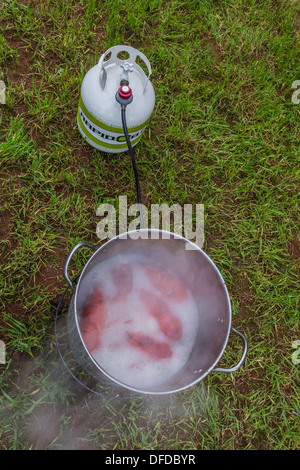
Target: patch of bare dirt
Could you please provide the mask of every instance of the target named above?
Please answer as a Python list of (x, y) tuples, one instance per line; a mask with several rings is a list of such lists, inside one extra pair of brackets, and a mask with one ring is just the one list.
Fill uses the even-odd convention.
[(300, 252), (300, 241), (297, 235), (295, 234), (293, 238), (288, 244), (288, 251), (290, 255), (294, 258), (299, 258)]

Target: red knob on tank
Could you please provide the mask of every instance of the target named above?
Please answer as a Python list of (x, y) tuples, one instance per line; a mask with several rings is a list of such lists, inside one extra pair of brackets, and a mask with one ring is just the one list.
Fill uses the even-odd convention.
[(118, 91), (119, 96), (123, 99), (128, 99), (132, 96), (132, 92), (131, 88), (127, 85), (121, 85)]

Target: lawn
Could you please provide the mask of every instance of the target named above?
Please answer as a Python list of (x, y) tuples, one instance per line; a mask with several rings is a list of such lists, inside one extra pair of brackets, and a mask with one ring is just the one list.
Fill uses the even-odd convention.
[[(129, 0), (64, 0), (57, 2), (50, 0), (2, 0), (0, 7), (0, 79), (5, 85), (5, 103), (0, 104), (0, 262), (0, 340), (5, 344), (6, 360), (0, 367), (0, 449), (83, 449), (280, 450), (299, 450), (299, 355), (295, 346), (300, 339), (299, 322), (299, 126), (300, 104), (293, 96), (293, 82), (300, 80), (299, 11), (296, 1), (212, 0), (193, 1)], [(177, 394), (162, 397), (146, 396), (124, 399), (99, 397), (79, 386), (67, 373), (57, 353), (53, 331), (57, 300), (67, 286), (63, 274), (63, 266), (68, 253), (80, 240), (101, 246), (96, 233), (98, 206), (105, 202), (118, 206), (119, 195), (127, 195), (129, 205), (136, 202), (135, 179), (128, 154), (105, 154), (89, 146), (81, 137), (76, 122), (81, 83), (86, 73), (109, 47), (119, 44), (130, 45), (142, 51), (151, 63), (156, 102), (149, 124), (135, 152), (144, 204), (204, 204), (205, 236), (203, 249), (220, 270), (229, 291), (233, 312), (232, 325), (246, 336), (249, 347), (245, 365), (235, 373), (211, 373), (197, 385)], [(232, 335), (219, 366), (232, 367), (241, 355), (241, 342)], [(78, 275), (91, 254), (84, 251), (73, 262), (72, 275)], [(66, 307), (59, 312), (59, 321), (64, 322)]]

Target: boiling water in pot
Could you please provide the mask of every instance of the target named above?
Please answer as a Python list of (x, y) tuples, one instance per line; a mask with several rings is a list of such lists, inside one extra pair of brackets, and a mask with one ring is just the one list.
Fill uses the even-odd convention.
[(151, 263), (149, 259), (140, 255), (124, 254), (115, 256), (100, 263), (92, 269), (83, 280), (82, 287), (81, 305), (79, 305), (79, 324), (82, 337), (88, 350), (98, 364), (111, 376), (117, 380), (132, 387), (152, 387), (164, 382), (185, 366), (194, 344), (198, 329), (198, 309), (192, 295), (173, 274)]

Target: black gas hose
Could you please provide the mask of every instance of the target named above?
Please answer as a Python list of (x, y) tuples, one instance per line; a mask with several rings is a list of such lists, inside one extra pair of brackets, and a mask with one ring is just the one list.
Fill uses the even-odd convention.
[(140, 212), (140, 225), (142, 229), (143, 227), (143, 221), (142, 202), (141, 195), (140, 186), (137, 167), (135, 159), (134, 154), (133, 148), (131, 144), (126, 121), (126, 105), (121, 104), (121, 113), (123, 129), (127, 144), (132, 163), (135, 177), (137, 195)]

